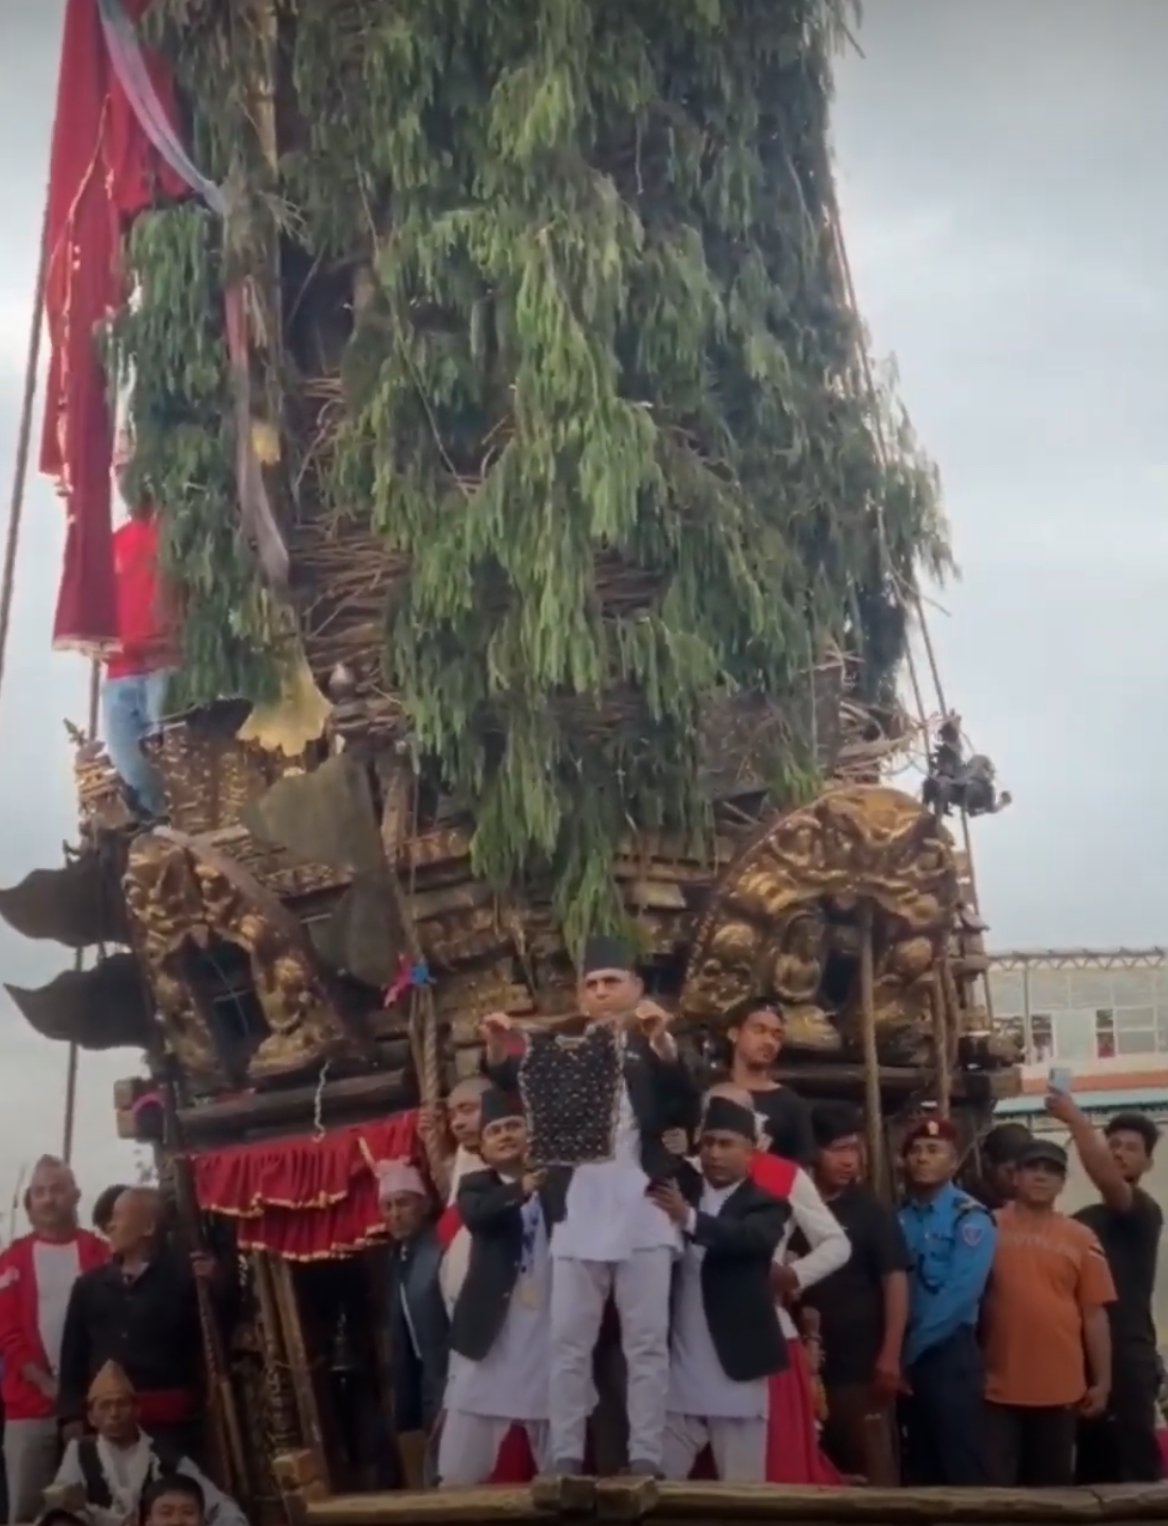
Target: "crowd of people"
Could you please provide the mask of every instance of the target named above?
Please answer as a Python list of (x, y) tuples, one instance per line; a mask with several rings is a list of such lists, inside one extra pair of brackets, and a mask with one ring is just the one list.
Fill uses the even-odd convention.
[(35, 1166), (23, 1200), (32, 1231), (15, 1239), (0, 1255), (0, 1392), (4, 1408), (3, 1456), (9, 1521), (102, 1526), (246, 1526), (239, 1506), (220, 1492), (203, 1471), (203, 1347), (196, 1281), (202, 1279), (221, 1306), (232, 1299), (232, 1282), (209, 1256), (183, 1254), (163, 1232), (160, 1196), (154, 1188), (112, 1186), (95, 1203), (93, 1232), (78, 1225), (78, 1186), (67, 1164), (45, 1156)]
[(1157, 1403), (1161, 1373), (1151, 1308), (1162, 1213), (1139, 1183), (1151, 1165), (1158, 1129), (1143, 1114), (1117, 1114), (1100, 1135), (1065, 1090), (1050, 1090), (1045, 1108), (1065, 1129), (1100, 1200), (1071, 1218), (1056, 1207), (1069, 1170), (1067, 1149), (1014, 1123), (996, 1126), (983, 1142), (984, 1178), (967, 1191), (957, 1181), (962, 1160), (956, 1128), (943, 1116), (919, 1116), (902, 1136), (901, 1205), (895, 1209), (867, 1187), (863, 1117), (846, 1104), (810, 1106), (772, 1076), (784, 1034), (781, 1012), (759, 1003), (731, 1017), (729, 1078), (702, 1093), (625, 951), (606, 939), (590, 945), (580, 981), (580, 1007), (591, 1028), (614, 1034), (620, 1070), (611, 1159), (540, 1169), (531, 1161), (532, 1084), (524, 1085), (523, 1045), (505, 1014), (486, 1019), (484, 1076), (462, 1083), (448, 1102), (453, 1150), (439, 1217), (429, 1182), (408, 1162), (385, 1163), (380, 1183), (394, 1249), (398, 1432), (410, 1440), (410, 1479), (452, 1485), (523, 1476), (524, 1468), (574, 1474), (612, 1460), (599, 1398), (619, 1380), (627, 1419), (625, 1471), (679, 1480), (703, 1469), (737, 1480), (1047, 1486), (1160, 1479)]
[[(1069, 1151), (1015, 1123), (997, 1125), (981, 1143), (982, 1177), (959, 1186), (959, 1137), (948, 1118), (923, 1114), (902, 1135), (899, 1208), (869, 1188), (862, 1115), (842, 1102), (812, 1106), (772, 1077), (784, 1037), (781, 1011), (754, 1003), (730, 1017), (727, 1074), (703, 1090), (622, 946), (600, 939), (589, 946), (580, 977), (581, 1053), (611, 1080), (610, 1148), (573, 1164), (547, 1163), (547, 1120), (567, 1098), (540, 1099), (532, 1043), (501, 1013), (484, 1021), (484, 1072), (454, 1088), (440, 1115), (423, 1115), (428, 1170), (407, 1159), (377, 1163), (378, 1194), (388, 1239), (390, 1384), (397, 1455), (405, 1483), (446, 1487), (589, 1471), (766, 1482), (1039, 1486), (1156, 1481), (1163, 1474), (1157, 1424), (1160, 1371), (1151, 1303), (1163, 1217), (1140, 1183), (1152, 1163), (1157, 1126), (1142, 1114), (1118, 1113), (1100, 1134), (1063, 1089), (1045, 1099), (1099, 1197), (1074, 1217), (1059, 1212)], [(121, 1526), (136, 1515), (159, 1526), (244, 1526), (241, 1511), (202, 1471), (202, 1346), (198, 1285), (225, 1310), (235, 1283), (211, 1257), (182, 1253), (160, 1233), (160, 1201), (154, 1189), (112, 1187), (98, 1203), (93, 1233), (78, 1226), (76, 1181), (61, 1161), (42, 1159), (24, 1197), (32, 1229), (0, 1254), (0, 1364), (9, 1519)]]

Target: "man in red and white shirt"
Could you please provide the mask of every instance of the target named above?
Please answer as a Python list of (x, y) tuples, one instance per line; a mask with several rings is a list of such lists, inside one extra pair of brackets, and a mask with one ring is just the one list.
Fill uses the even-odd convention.
[[(148, 817), (164, 816), (167, 804), (158, 774), (142, 750), (142, 743), (158, 731), (176, 663), (172, 628), (158, 576), (158, 521), (150, 502), (133, 502), (127, 521), (114, 532), (113, 543), (119, 646), (109, 657), (102, 695), (104, 739), (111, 763), (131, 793), (133, 806)], [(123, 491), (132, 457), (132, 442), (125, 432), (119, 434), (113, 464)]]
[(103, 1239), (77, 1226), (78, 1189), (70, 1169), (56, 1158), (45, 1156), (37, 1163), (24, 1198), (33, 1231), (13, 1241), (0, 1256), (0, 1383), (5, 1415), (3, 1451), (8, 1483), (9, 1517), (11, 1522), (33, 1521), (42, 1510), (42, 1491), (52, 1482), (58, 1464), (57, 1377), (66, 1313), (72, 1288), (80, 1273), (105, 1262), (110, 1254)]

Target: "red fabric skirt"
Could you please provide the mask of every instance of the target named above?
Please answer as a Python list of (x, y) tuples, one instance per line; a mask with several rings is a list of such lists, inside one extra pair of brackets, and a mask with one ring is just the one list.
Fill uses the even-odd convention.
[[(820, 1449), (815, 1421), (811, 1381), (802, 1341), (788, 1340), (789, 1367), (769, 1379), (766, 1483), (796, 1485), (842, 1486), (846, 1481)], [(714, 1480), (716, 1476), (710, 1451), (707, 1447), (698, 1458), (691, 1475), (693, 1479)]]
[(525, 1427), (517, 1424), (511, 1427), (499, 1451), (495, 1468), (488, 1483), (504, 1485), (521, 1485), (529, 1482), (534, 1478), (536, 1469)]
[[(768, 1433), (766, 1481), (771, 1484), (842, 1486), (846, 1481), (820, 1448), (814, 1416), (811, 1383), (802, 1341), (788, 1341), (789, 1366), (770, 1380), (768, 1398)], [(518, 1424), (511, 1429), (500, 1450), (490, 1483), (518, 1485), (531, 1481), (536, 1470), (524, 1428)], [(715, 1477), (708, 1447), (695, 1464), (692, 1477), (707, 1479)]]
[(842, 1486), (846, 1481), (820, 1448), (815, 1420), (811, 1379), (804, 1348), (800, 1339), (788, 1340), (789, 1366), (783, 1372), (773, 1375), (769, 1382), (768, 1435), (766, 1480), (774, 1484)]

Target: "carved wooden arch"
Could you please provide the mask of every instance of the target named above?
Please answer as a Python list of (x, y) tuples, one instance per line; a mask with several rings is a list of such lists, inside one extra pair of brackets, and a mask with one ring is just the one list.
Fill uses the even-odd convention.
[(294, 1074), (324, 1063), (348, 1045), (348, 1035), (322, 978), (310, 941), (294, 915), (241, 866), (196, 838), (165, 827), (138, 836), (130, 847), (123, 883), (134, 948), (143, 962), (168, 1044), (185, 1075), (196, 1082), (225, 1083), (224, 1064), (194, 993), (183, 977), (183, 954), (189, 944), (207, 949), (216, 938), (236, 944), (247, 953), (257, 998), (269, 1031), (247, 1064), (248, 1079), (257, 1082)]
[(679, 1004), (684, 1017), (695, 1023), (718, 1024), (735, 1005), (753, 998), (778, 998), (788, 1014), (787, 1044), (825, 1051), (855, 1048), (859, 1038), (858, 989), (826, 1000), (823, 987), (829, 956), (858, 954), (857, 918), (861, 902), (871, 902), (877, 931), (876, 972), (877, 1020), (885, 1050), (919, 1035), (931, 1010), (934, 965), (955, 921), (959, 901), (958, 874), (948, 831), (916, 799), (884, 786), (840, 787), (770, 823), (727, 869), (695, 937)]

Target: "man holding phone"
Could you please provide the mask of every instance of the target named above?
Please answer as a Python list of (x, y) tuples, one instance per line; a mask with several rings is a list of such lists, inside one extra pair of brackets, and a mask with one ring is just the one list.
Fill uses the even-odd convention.
[(1109, 1120), (1101, 1135), (1074, 1101), (1068, 1087), (1054, 1087), (1055, 1073), (1046, 1102), (1047, 1112), (1065, 1126), (1085, 1170), (1101, 1197), (1074, 1217), (1094, 1232), (1102, 1246), (1116, 1287), (1116, 1299), (1108, 1308), (1113, 1354), (1113, 1380), (1106, 1413), (1083, 1421), (1079, 1429), (1076, 1481), (1082, 1484), (1158, 1482), (1162, 1467), (1155, 1429), (1156, 1400), (1159, 1386), (1158, 1354), (1152, 1302), (1163, 1216), (1160, 1207), (1139, 1183), (1151, 1167), (1159, 1130), (1150, 1118), (1137, 1112), (1118, 1113)]
[(1107, 1307), (1114, 1299), (1112, 1280), (1096, 1236), (1085, 1226), (1057, 1211), (1055, 1205), (1067, 1179), (1067, 1152), (1054, 1140), (1036, 1137), (1016, 1160), (1014, 1200), (995, 1213), (998, 1237), (982, 1315), (991, 1482), (1002, 1487), (1068, 1487), (1073, 1481), (1078, 1414), (1103, 1414), (1112, 1377)]

